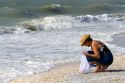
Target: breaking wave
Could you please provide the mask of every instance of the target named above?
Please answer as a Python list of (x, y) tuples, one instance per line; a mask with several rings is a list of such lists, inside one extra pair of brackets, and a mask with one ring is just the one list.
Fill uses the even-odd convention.
[(78, 27), (80, 25), (84, 26), (88, 24), (88, 25), (101, 23), (112, 23), (123, 22), (125, 19), (124, 15), (107, 14), (101, 14), (103, 15), (98, 15), (92, 16), (94, 15), (89, 15), (73, 16), (69, 16), (59, 15), (46, 17), (42, 18), (42, 17), (38, 19), (34, 19), (30, 21), (21, 22), (20, 24), (13, 26), (8, 27), (2, 26), (0, 26), (0, 34), (13, 33), (27, 33), (33, 31), (39, 31), (54, 30), (58, 29), (71, 28)]

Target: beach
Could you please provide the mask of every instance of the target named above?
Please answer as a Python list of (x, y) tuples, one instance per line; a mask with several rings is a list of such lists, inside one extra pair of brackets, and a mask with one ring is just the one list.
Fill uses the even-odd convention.
[[(8, 83), (8, 81), (11, 83), (78, 83), (103, 82), (117, 82), (124, 83), (124, 67), (125, 45), (124, 43), (125, 39), (125, 0), (66, 0), (0, 0), (0, 83)], [(109, 67), (107, 72), (103, 72), (95, 74), (96, 73), (80, 74), (79, 69), (81, 53), (85, 51), (91, 50), (91, 48), (85, 47), (81, 47), (79, 41), (82, 35), (89, 33), (94, 40), (99, 40), (106, 44), (113, 54), (115, 59), (113, 64)]]
[(124, 63), (125, 59), (125, 55), (122, 55), (122, 54), (118, 56), (114, 56), (114, 60), (112, 65), (108, 68), (106, 72), (92, 73), (92, 72), (85, 74), (83, 74), (79, 73), (79, 64), (80, 64), (79, 62), (75, 63), (70, 63), (66, 64), (58, 65), (50, 70), (45, 72), (32, 75), (28, 76), (24, 76), (18, 77), (10, 81), (10, 83), (93, 83), (91, 82), (96, 83), (124, 83), (125, 81), (125, 68)]

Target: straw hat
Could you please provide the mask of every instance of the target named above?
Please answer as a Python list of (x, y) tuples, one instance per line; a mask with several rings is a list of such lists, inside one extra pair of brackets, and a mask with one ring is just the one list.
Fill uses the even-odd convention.
[(80, 39), (80, 45), (83, 46), (86, 40), (90, 37), (92, 36), (89, 34), (85, 34), (87, 35), (83, 35)]

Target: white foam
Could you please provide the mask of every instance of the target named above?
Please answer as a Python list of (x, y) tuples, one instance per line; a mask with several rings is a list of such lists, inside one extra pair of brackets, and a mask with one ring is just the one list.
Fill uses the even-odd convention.
[(2, 33), (23, 33), (33, 31), (49, 30), (61, 29), (68, 28), (73, 28), (89, 26), (95, 26), (99, 24), (106, 24), (104, 23), (110, 24), (108, 23), (112, 24), (111, 23), (113, 24), (120, 23), (124, 22), (124, 16), (120, 16), (122, 17), (116, 15), (110, 14), (104, 14), (100, 15), (87, 15), (75, 16), (59, 15), (44, 17), (45, 18), (41, 17), (38, 19), (34, 19), (30, 21), (21, 22), (20, 25), (17, 25), (9, 27), (0, 26), (0, 27), (4, 27), (5, 28), (1, 28), (0, 31)]
[(40, 72), (49, 70), (51, 68), (54, 66), (52, 62), (50, 61), (51, 62), (48, 61), (45, 63), (36, 62), (32, 61), (27, 61), (25, 62), (21, 61), (23, 62), (19, 64), (18, 62), (16, 67), (13, 66), (15, 65), (8, 65), (10, 66), (6, 67), (6, 70), (3, 66), (3, 68), (0, 68), (0, 78), (2, 81), (6, 81), (10, 79), (14, 78), (18, 76), (24, 75), (28, 75)]
[(50, 30), (57, 29), (61, 29), (65, 27), (66, 28), (72, 28), (72, 24), (73, 18), (70, 17), (72, 16), (50, 16), (52, 17), (47, 17), (39, 19), (36, 19), (29, 22), (24, 23), (20, 23), (26, 25), (25, 27), (32, 27), (36, 29), (37, 30)]
[[(49, 30), (58, 29), (69, 28), (78, 27), (80, 25), (85, 26), (86, 24), (91, 26), (93, 22), (94, 24), (97, 23), (106, 23), (104, 22), (110, 23), (108, 22), (113, 23), (115, 23), (121, 21), (119, 22), (123, 21), (123, 20), (122, 16), (121, 18), (111, 14), (103, 14), (101, 15), (95, 15), (97, 16), (90, 15), (76, 16), (77, 17), (67, 16), (61, 15), (45, 17), (44, 18), (34, 19), (34, 20), (21, 23), (23, 25), (24, 25), (25, 28), (34, 28), (36, 30)], [(87, 23), (91, 23), (91, 25), (89, 24)]]

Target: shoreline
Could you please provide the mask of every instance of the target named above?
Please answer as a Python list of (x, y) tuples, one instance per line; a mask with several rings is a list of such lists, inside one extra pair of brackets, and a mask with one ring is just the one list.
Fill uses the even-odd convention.
[[(85, 83), (83, 82), (88, 83), (94, 82), (95, 83), (100, 83), (102, 81), (106, 82), (117, 83), (115, 82), (120, 83), (118, 82), (123, 83), (125, 80), (125, 67), (123, 62), (125, 61), (125, 55), (116, 55), (118, 56), (114, 56), (114, 60), (112, 65), (108, 68), (106, 72), (92, 73), (84, 74), (80, 74), (79, 72), (79, 68), (80, 62), (73, 63), (69, 63), (58, 65), (53, 68), (50, 70), (45, 72), (32, 75), (28, 76), (24, 76), (18, 77), (12, 80), (11, 79), (9, 83)], [(90, 79), (91, 78), (93, 79)]]
[(70, 76), (77, 74), (79, 70), (79, 63), (78, 62), (76, 63), (67, 63), (65, 64), (57, 65), (51, 69), (47, 71), (41, 73), (29, 75), (27, 76), (18, 76), (18, 77), (11, 80), (10, 81), (9, 83), (58, 83), (62, 82), (62, 81), (67, 79), (69, 75)]

